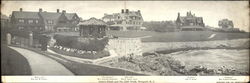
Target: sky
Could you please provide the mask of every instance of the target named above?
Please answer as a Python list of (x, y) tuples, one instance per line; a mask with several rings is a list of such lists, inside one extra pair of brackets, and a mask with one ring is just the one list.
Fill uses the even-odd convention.
[(110, 14), (114, 13), (118, 13), (122, 11), (120, 10), (126, 8), (130, 10), (135, 11), (140, 10), (143, 17), (144, 21), (165, 21), (170, 20), (174, 21), (177, 17), (177, 13), (180, 12), (181, 16), (185, 16), (187, 11), (192, 11), (190, 12), (195, 13), (196, 16), (203, 17), (204, 24), (214, 27), (218, 27), (218, 21), (222, 19), (226, 18), (233, 21), (235, 27), (249, 32), (249, 6), (248, 1), (2, 1), (1, 8), (1, 12), (2, 14), (6, 14), (8, 17), (12, 12), (13, 11), (19, 11), (20, 8), (23, 8), (23, 11), (38, 11), (40, 7), (41, 8), (45, 11), (50, 12), (56, 12), (56, 9), (65, 10), (70, 13), (77, 13), (80, 17), (84, 19), (88, 19), (92, 17), (95, 17), (101, 19), (104, 15), (104, 13)]

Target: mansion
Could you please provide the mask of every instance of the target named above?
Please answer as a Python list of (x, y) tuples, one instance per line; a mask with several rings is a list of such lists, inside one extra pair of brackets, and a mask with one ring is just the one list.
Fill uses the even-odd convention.
[(23, 10), (21, 7), (19, 11), (13, 11), (11, 16), (10, 18), (12, 26), (12, 27), (16, 28), (20, 30), (37, 31), (53, 32), (64, 31), (76, 31), (77, 29), (77, 24), (79, 23), (80, 19), (76, 13), (66, 13), (66, 12), (64, 9), (61, 13), (59, 9), (56, 10), (56, 12), (48, 12), (44, 11), (40, 8), (38, 12), (27, 11), (23, 11)]
[(106, 14), (103, 15), (105, 16), (101, 19), (109, 25), (109, 29), (112, 30), (119, 30), (123, 31), (130, 30), (140, 30), (142, 26), (143, 22), (143, 18), (141, 14), (140, 10), (136, 11), (131, 11), (128, 9), (122, 9), (120, 13)]
[(203, 28), (205, 24), (203, 23), (203, 19), (202, 17), (198, 17), (194, 15), (196, 14), (192, 14), (191, 11), (189, 12), (187, 12), (186, 16), (180, 16), (180, 13), (178, 13), (177, 20), (176, 19), (177, 28), (178, 28), (182, 31), (198, 31), (203, 30)]

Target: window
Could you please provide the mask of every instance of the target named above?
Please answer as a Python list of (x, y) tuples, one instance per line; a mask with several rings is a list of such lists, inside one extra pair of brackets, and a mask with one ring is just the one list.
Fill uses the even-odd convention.
[(19, 30), (23, 30), (25, 28), (23, 27), (18, 27)]
[(33, 23), (33, 20), (28, 20), (29, 25), (30, 24)]
[(24, 21), (25, 20), (21, 19), (17, 21), (20, 23), (24, 23)]
[(47, 23), (49, 24), (53, 24), (53, 21), (52, 20), (48, 20)]
[(35, 23), (38, 23), (38, 20), (35, 20)]
[(133, 19), (136, 19), (136, 17), (133, 17)]

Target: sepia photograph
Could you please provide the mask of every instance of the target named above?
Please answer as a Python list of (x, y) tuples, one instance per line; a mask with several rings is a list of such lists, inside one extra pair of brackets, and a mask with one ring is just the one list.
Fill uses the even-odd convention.
[[(103, 83), (166, 83), (158, 80), (166, 78), (187, 76), (182, 82), (186, 80), (200, 80), (199, 77), (205, 76), (229, 76), (231, 77), (221, 78), (225, 80), (229, 79), (235, 82), (249, 82), (249, 50), (250, 46), (249, 5), (249, 1), (194, 1), (96, 1), (52, 1), (42, 1), (38, 0), (30, 1), (15, 1), (3, 0), (1, 3), (1, 78), (5, 78), (3, 82), (19, 82), (14, 80), (13, 76), (23, 77), (28, 76), (42, 76), (40, 77), (28, 77), (27, 79), (35, 81), (51, 79), (46, 75), (54, 77), (61, 76), (69, 76), (73, 78), (79, 76), (102, 76), (108, 76), (106, 77), (84, 79), (84, 82)], [(139, 76), (155, 80), (140, 81)], [(133, 76), (131, 77), (124, 77), (122, 81), (117, 78), (120, 76)], [(242, 80), (233, 80), (238, 76), (243, 76)], [(227, 81), (219, 83), (229, 83)], [(176, 79), (175, 83), (179, 82)], [(68, 79), (66, 77), (62, 80)]]

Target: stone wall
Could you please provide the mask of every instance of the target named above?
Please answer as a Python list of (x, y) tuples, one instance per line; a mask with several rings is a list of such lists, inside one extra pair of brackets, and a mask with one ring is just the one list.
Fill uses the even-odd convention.
[(135, 55), (142, 55), (142, 47), (141, 49), (142, 43), (140, 38), (117, 38), (115, 39), (109, 39), (108, 45), (108, 49), (113, 50), (119, 55), (123, 56), (126, 55), (132, 55), (130, 54)]
[[(20, 37), (19, 36), (14, 36), (11, 39), (12, 44), (14, 44), (14, 45), (20, 45), (20, 46), (33, 46), (33, 47), (39, 47), (40, 46), (39, 40), (38, 39), (32, 39), (32, 41), (30, 41), (30, 38)], [(32, 43), (31, 42), (32, 42)], [(31, 45), (32, 44), (32, 45)]]

